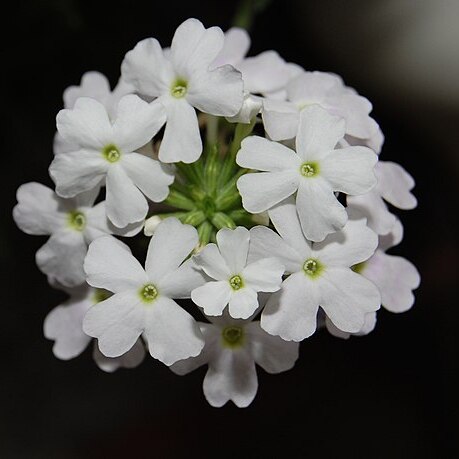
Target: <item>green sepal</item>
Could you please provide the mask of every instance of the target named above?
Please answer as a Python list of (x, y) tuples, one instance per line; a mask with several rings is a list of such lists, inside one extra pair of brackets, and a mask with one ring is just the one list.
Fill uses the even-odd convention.
[(196, 206), (194, 202), (186, 196), (177, 190), (171, 189), (169, 194), (164, 203), (171, 206), (175, 207), (179, 209), (190, 210), (195, 210)]
[(237, 225), (235, 224), (234, 220), (230, 218), (227, 214), (220, 212), (216, 212), (213, 216), (211, 220), (212, 224), (218, 229), (227, 228), (234, 229)]

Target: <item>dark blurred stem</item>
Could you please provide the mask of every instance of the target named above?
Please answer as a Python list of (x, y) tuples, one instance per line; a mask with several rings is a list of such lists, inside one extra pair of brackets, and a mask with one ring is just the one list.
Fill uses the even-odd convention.
[(264, 10), (269, 4), (271, 0), (240, 0), (239, 5), (234, 16), (233, 23), (234, 26), (243, 28), (247, 30), (250, 30), (253, 24), (254, 19), (256, 15)]

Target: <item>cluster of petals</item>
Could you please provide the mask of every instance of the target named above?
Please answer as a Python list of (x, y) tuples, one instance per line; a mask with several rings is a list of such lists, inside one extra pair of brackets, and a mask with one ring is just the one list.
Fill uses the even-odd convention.
[(69, 199), (64, 199), (60, 197), (52, 190), (44, 185), (35, 182), (31, 182), (20, 186), (17, 192), (18, 203), (13, 210), (13, 217), (17, 225), (25, 232), (32, 235), (50, 235), (49, 240), (36, 252), (36, 262), (41, 271), (48, 275), (49, 281), (56, 281), (64, 286), (71, 287), (77, 286), (85, 282), (86, 277), (82, 267), (89, 243), (101, 236), (111, 234), (117, 234), (130, 237), (140, 231), (141, 225), (130, 225), (122, 230), (111, 225), (106, 216), (106, 201), (93, 205), (100, 191), (98, 187)]
[(216, 235), (217, 245), (212, 243), (205, 246), (203, 250), (194, 259), (195, 263), (209, 276), (210, 280), (203, 285), (193, 290), (190, 297), (198, 306), (202, 307), (205, 313), (210, 316), (221, 316), (227, 304), (230, 317), (245, 319), (251, 316), (259, 306), (257, 292), (274, 292), (279, 290), (285, 268), (276, 258), (268, 256), (251, 263), (247, 263), (250, 246), (250, 231), (243, 227), (238, 227), (233, 230), (226, 228), (221, 229)]
[[(89, 287), (87, 283), (71, 289), (66, 289), (70, 296), (69, 300), (51, 310), (46, 317), (43, 325), (44, 337), (54, 341), (53, 354), (61, 360), (68, 360), (79, 356), (90, 344), (92, 338), (84, 333), (82, 326), (84, 317), (87, 312), (93, 305), (109, 296), (106, 291)], [(107, 372), (112, 372), (119, 368), (134, 368), (142, 362), (145, 356), (145, 348), (140, 338), (128, 352), (117, 358), (106, 357), (99, 349), (95, 340), (93, 347), (93, 358), (99, 368)]]
[(180, 375), (186, 374), (204, 365), (209, 366), (203, 381), (203, 392), (209, 404), (215, 407), (221, 407), (231, 399), (237, 407), (247, 407), (253, 400), (258, 390), (258, 382), (255, 363), (260, 366), (268, 373), (274, 374), (286, 371), (293, 367), (298, 357), (299, 347), (298, 343), (286, 341), (265, 332), (260, 326), (260, 321), (252, 321), (253, 317), (243, 320), (234, 319), (226, 313), (219, 317), (208, 317), (210, 323), (199, 322), (199, 326), (206, 342), (203, 350), (199, 356), (179, 361), (170, 367), (173, 372)]
[(322, 242), (311, 243), (305, 236), (300, 223), (294, 202), (290, 199), (270, 210), (269, 215), (278, 233), (260, 225), (251, 230), (252, 258), (257, 259), (269, 253), (276, 257), (284, 264), (289, 275), (283, 282), (280, 290), (269, 298), (261, 316), (261, 325), (267, 332), (287, 340), (300, 341), (312, 335), (317, 327), (317, 314), (320, 307), (335, 326), (344, 332), (355, 333), (360, 331), (364, 325), (366, 314), (378, 310), (381, 302), (379, 290), (373, 283), (351, 269), (355, 265), (368, 259), (374, 252), (378, 243), (377, 235), (367, 227), (364, 219), (354, 221), (350, 219), (343, 229), (329, 236)]
[(295, 151), (279, 143), (255, 136), (245, 139), (237, 156), (237, 163), (242, 167), (262, 171), (243, 175), (238, 181), (237, 185), (242, 197), (244, 208), (250, 212), (257, 213), (268, 210), (290, 196), (295, 194), (297, 211), (306, 237), (313, 241), (321, 241), (329, 234), (341, 229), (347, 221), (347, 213), (334, 194), (335, 190), (351, 195), (367, 193), (377, 183), (373, 170), (377, 160), (376, 154), (367, 147), (353, 146), (335, 149), (338, 142), (344, 135), (345, 124), (344, 119), (331, 115), (316, 104), (305, 109), (301, 112)]
[[(231, 400), (237, 407), (248, 407), (258, 391), (257, 364), (270, 374), (290, 370), (298, 359), (299, 343), (320, 328), (341, 339), (369, 334), (375, 327), (380, 306), (395, 314), (411, 309), (421, 276), (409, 260), (386, 252), (402, 241), (403, 227), (388, 205), (407, 210), (416, 207), (413, 177), (398, 163), (378, 160), (385, 136), (371, 115), (372, 104), (332, 73), (306, 71), (270, 50), (249, 57), (250, 37), (246, 31), (235, 26), (224, 33), (219, 27), (206, 28), (198, 19), (187, 19), (176, 30), (170, 46), (164, 48), (152, 37), (141, 41), (123, 57), (120, 80), (112, 90), (105, 75), (92, 71), (84, 74), (79, 84), (65, 89), (63, 109), (57, 114), (57, 130), (49, 172), (56, 191), (36, 182), (20, 185), (13, 214), (16, 224), (27, 234), (50, 236), (36, 254), (36, 263), (51, 285), (67, 292), (70, 298), (50, 311), (44, 322), (44, 336), (53, 342), (53, 355), (62, 360), (74, 359), (92, 344), (95, 363), (104, 371), (135, 367), (143, 361), (147, 352), (181, 376), (207, 364), (203, 385), (204, 396), (212, 406), (221, 407)], [(144, 237), (150, 237), (144, 266), (125, 243), (113, 236), (134, 237), (143, 228)], [(186, 300), (203, 319), (199, 322), (179, 300)], [(204, 150), (201, 131), (207, 127), (207, 142)], [(233, 127), (217, 116), (240, 125)]]

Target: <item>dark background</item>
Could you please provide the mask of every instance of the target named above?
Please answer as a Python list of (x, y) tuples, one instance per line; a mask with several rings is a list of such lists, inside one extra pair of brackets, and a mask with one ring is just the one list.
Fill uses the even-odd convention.
[(187, 457), (288, 457), (419, 458), (457, 457), (458, 424), (458, 302), (456, 298), (457, 263), (455, 194), (458, 177), (459, 97), (458, 7), (455, 1), (275, 1), (257, 19), (252, 31), (252, 55), (270, 48), (310, 70), (334, 71), (374, 103), (374, 115), (387, 136), (381, 159), (399, 161), (416, 179), (417, 210), (399, 213), (405, 226), (405, 241), (393, 251), (412, 260), (421, 272), (422, 282), (414, 309), (398, 316), (381, 310), (376, 331), (366, 337), (343, 341), (321, 332), (302, 343), (300, 360), (291, 372), (271, 376), (259, 370), (259, 395), (248, 409), (236, 409), (232, 403), (218, 410), (207, 405), (201, 390), (204, 368), (186, 377), (178, 377), (150, 357), (137, 369), (105, 374), (94, 365), (89, 351), (71, 362), (58, 361), (51, 353), (52, 343), (42, 336), (42, 322), (48, 311), (62, 300), (62, 294), (51, 289), (34, 264), (34, 254), (47, 238), (26, 236), (16, 228), (10, 216), (18, 185), (33, 180), (53, 185), (47, 174), (55, 125), (55, 116), (62, 105), (61, 94), (68, 85), (78, 84), (84, 71), (99, 70), (116, 83), (123, 55), (144, 37), (154, 36), (167, 46), (176, 27), (187, 17), (198, 17), (207, 26), (229, 27), (236, 8), (234, 2), (177, 2), (137, 1), (129, 2), (51, 0), (17, 2), (12, 13), (3, 12), (2, 93), (2, 208), (1, 232), (2, 292), (0, 339), (3, 359), (0, 380), (0, 458)]

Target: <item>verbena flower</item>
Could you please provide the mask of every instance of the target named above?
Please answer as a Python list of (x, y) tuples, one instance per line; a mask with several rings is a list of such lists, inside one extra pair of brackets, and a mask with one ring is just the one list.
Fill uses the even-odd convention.
[(203, 347), (204, 341), (193, 317), (176, 303), (174, 299), (189, 298), (192, 290), (203, 282), (202, 276), (191, 260), (183, 262), (199, 242), (196, 230), (189, 225), (184, 225), (174, 218), (170, 218), (163, 221), (156, 230), (149, 243), (146, 261), (144, 269), (125, 246), (115, 239), (110, 237), (99, 238), (91, 244), (85, 263), (88, 284), (113, 292), (113, 296), (93, 306), (86, 314), (83, 324), (83, 330), (89, 335), (98, 339), (99, 348), (106, 357), (118, 357), (129, 351), (141, 335), (146, 339), (150, 354), (168, 366), (178, 360), (198, 355)]
[(353, 195), (362, 194), (369, 191), (376, 183), (373, 169), (378, 157), (369, 148), (358, 146), (348, 147), (335, 150), (336, 144), (343, 138), (345, 125), (342, 119), (329, 114), (318, 106), (312, 106), (302, 111), (296, 138), (296, 152), (281, 144), (255, 136), (245, 139), (237, 156), (237, 163), (242, 167), (259, 170), (264, 172), (243, 175), (238, 181), (237, 185), (241, 194), (244, 208), (250, 212), (257, 213), (268, 210), (286, 198), (296, 193), (296, 206), (305, 235), (309, 240), (321, 241), (329, 234), (341, 229), (347, 221), (347, 214), (344, 208), (335, 197), (334, 190)]
[(164, 108), (167, 120), (163, 138), (159, 152), (159, 160), (166, 162), (179, 162), (192, 163), (198, 159), (202, 152), (202, 143), (195, 109), (215, 116), (235, 116), (241, 108), (243, 100), (243, 85), (241, 74), (228, 64), (211, 70), (212, 63), (223, 47), (224, 37), (222, 30), (218, 27), (204, 28), (201, 22), (195, 19), (188, 19), (178, 27), (172, 40), (170, 52), (164, 53), (157, 39), (150, 38), (139, 42), (133, 50), (127, 53), (122, 66), (122, 74), (126, 81), (132, 84), (141, 95), (157, 99)]
[(265, 257), (267, 253), (278, 258), (285, 266), (289, 275), (282, 285), (280, 290), (270, 297), (261, 316), (261, 325), (264, 330), (287, 340), (301, 341), (314, 333), (317, 326), (317, 314), (320, 306), (337, 328), (345, 332), (354, 333), (360, 331), (364, 325), (366, 313), (378, 310), (381, 302), (379, 290), (374, 284), (352, 270), (352, 266), (369, 258), (374, 252), (378, 242), (377, 235), (366, 226), (365, 220), (349, 221), (341, 231), (327, 237), (322, 243), (312, 243), (304, 236), (293, 201), (289, 201), (272, 209), (269, 215), (279, 235), (268, 228), (259, 226), (251, 230), (252, 255), (255, 259)]
[(260, 327), (259, 321), (233, 319), (225, 313), (222, 317), (208, 317), (211, 323), (198, 323), (205, 340), (205, 347), (199, 356), (177, 362), (169, 368), (180, 376), (186, 374), (203, 365), (209, 365), (203, 383), (203, 392), (210, 405), (217, 407), (224, 406), (230, 399), (237, 407), (247, 407), (252, 402), (256, 395), (258, 387), (256, 364), (260, 366), (267, 372), (272, 374), (284, 372), (292, 368), (297, 360), (299, 347), (298, 343), (285, 341), (278, 337), (271, 336)]
[(56, 184), (56, 191), (60, 196), (68, 198), (105, 184), (106, 188), (106, 214), (113, 224), (121, 228), (144, 219), (148, 211), (148, 204), (146, 196), (153, 201), (159, 202), (165, 199), (169, 192), (168, 186), (174, 181), (173, 175), (158, 161), (136, 152), (156, 134), (164, 120), (160, 106), (156, 104), (149, 104), (133, 94), (122, 97), (118, 105), (116, 118), (111, 122), (105, 107), (95, 99), (87, 98), (78, 99), (73, 109), (65, 109), (59, 112), (57, 119), (58, 131), (63, 138), (78, 146), (78, 150), (56, 155), (49, 168), (50, 174)]
[[(46, 317), (43, 325), (44, 337), (54, 341), (53, 354), (61, 360), (68, 360), (79, 356), (88, 346), (93, 339), (84, 333), (82, 328), (83, 318), (90, 307), (110, 296), (107, 291), (90, 287), (86, 284), (67, 290), (70, 295), (69, 300), (51, 310)], [(125, 354), (117, 358), (108, 358), (101, 354), (95, 341), (93, 351), (93, 357), (98, 367), (107, 372), (112, 372), (119, 368), (134, 368), (144, 360), (145, 352), (143, 342), (139, 339), (133, 347)]]
[(232, 230), (225, 228), (220, 230), (216, 236), (218, 244), (207, 244), (200, 253), (194, 257), (195, 263), (212, 279), (203, 285), (193, 290), (190, 297), (196, 304), (204, 309), (205, 314), (212, 316), (221, 316), (227, 304), (229, 315), (234, 318), (249, 318), (259, 306), (257, 296), (257, 292), (273, 292), (279, 290), (285, 268), (276, 258), (270, 257), (263, 258), (251, 263), (247, 262), (250, 240), (250, 235), (248, 229), (241, 227)]
[(70, 287), (79, 285), (85, 282), (86, 277), (82, 267), (89, 243), (103, 235), (115, 233), (130, 237), (140, 231), (141, 225), (131, 225), (121, 230), (110, 224), (106, 217), (106, 202), (93, 205), (99, 192), (98, 186), (89, 192), (80, 194), (70, 199), (63, 199), (56, 195), (54, 191), (43, 185), (35, 182), (22, 185), (17, 192), (18, 203), (13, 210), (13, 216), (16, 223), (25, 233), (36, 235), (50, 235), (49, 240), (36, 252), (36, 261), (39, 268), (46, 274), (51, 281), (56, 280), (62, 285)]
[[(108, 80), (101, 72), (91, 71), (86, 73), (81, 77), (81, 82), (79, 86), (70, 86), (64, 91), (63, 96), (64, 108), (69, 109), (73, 108), (77, 100), (82, 97), (90, 97), (100, 102), (105, 107), (110, 118), (116, 118), (116, 111), (119, 101), (123, 96), (134, 92), (134, 88), (128, 84), (121, 78), (118, 83), (112, 91)], [(78, 150), (78, 146), (71, 142), (62, 138), (62, 136), (57, 132), (54, 139), (53, 149), (55, 154), (69, 152)]]

